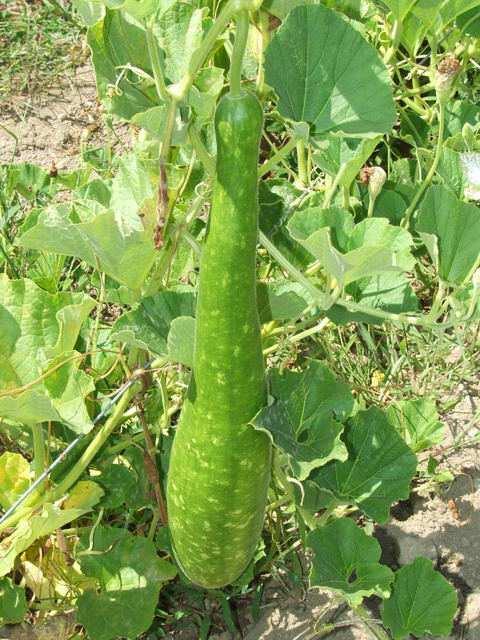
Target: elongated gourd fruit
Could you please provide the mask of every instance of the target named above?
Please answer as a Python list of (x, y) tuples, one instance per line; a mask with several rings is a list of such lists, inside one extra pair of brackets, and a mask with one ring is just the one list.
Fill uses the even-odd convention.
[(266, 402), (266, 387), (256, 295), (256, 248), (258, 229), (257, 173), (259, 144), (263, 121), (262, 108), (257, 98), (248, 92), (237, 96), (225, 95), (218, 104), (215, 119), (217, 146), (216, 181), (206, 240), (202, 251), (196, 323), (194, 363), (192, 377), (171, 453), (167, 491), (169, 521), (174, 551), (181, 569), (194, 583), (207, 588), (217, 588), (232, 582), (240, 576), (250, 562), (261, 534), (270, 475), (271, 447), (268, 436), (253, 429), (248, 423)]

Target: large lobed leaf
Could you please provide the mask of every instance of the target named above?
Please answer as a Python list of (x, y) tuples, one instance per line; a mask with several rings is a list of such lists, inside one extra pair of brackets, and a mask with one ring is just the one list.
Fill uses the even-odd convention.
[(303, 121), (313, 125), (316, 134), (341, 133), (352, 137), (373, 136), (391, 131), (395, 118), (395, 110), (388, 72), (376, 51), (341, 15), (321, 5), (297, 7), (290, 12), (283, 24), (275, 34), (266, 52), (266, 80), (275, 90), (280, 98), (279, 110), (283, 116), (298, 122)]
[(305, 479), (312, 470), (321, 466), (332, 459), (345, 460), (347, 453), (345, 447), (340, 438), (343, 428), (342, 422), (353, 410), (353, 398), (347, 385), (337, 380), (327, 367), (317, 361), (311, 361), (307, 369), (301, 372), (286, 371), (282, 374), (273, 369), (269, 379), (270, 393), (274, 399), (270, 405), (262, 409), (253, 420), (254, 427), (268, 432), (276, 445), (289, 455), (296, 476), (301, 480)]
[(390, 592), (390, 585), (393, 579), (393, 572), (386, 566), (380, 564), (381, 548), (377, 540), (369, 536), (351, 520), (346, 518), (342, 518), (313, 531), (307, 537), (307, 546), (311, 548), (313, 552), (312, 568), (310, 575), (310, 582), (311, 586), (325, 587), (341, 593), (344, 598), (353, 606), (360, 604), (364, 597), (374, 594), (385, 598)]
[(85, 591), (78, 600), (78, 621), (85, 626), (90, 637), (100, 640), (112, 640), (119, 637), (124, 637), (132, 640), (139, 637), (152, 623), (160, 589), (164, 583), (174, 578), (177, 571), (172, 564), (158, 557), (153, 542), (143, 537), (133, 535), (124, 529), (109, 527), (98, 527), (93, 536), (93, 549), (90, 544), (90, 536), (85, 536), (80, 540), (78, 560), (83, 573), (97, 580), (98, 589)]
[(49, 420), (63, 422), (77, 432), (86, 432), (93, 426), (85, 406), (84, 399), (93, 389), (93, 381), (79, 367), (82, 358), (73, 349), (82, 324), (94, 306), (94, 300), (81, 294), (64, 293), (50, 294), (41, 289), (30, 280), (12, 280), (0, 275), (0, 322), (2, 329), (0, 340), (0, 355), (4, 359), (0, 371), (0, 416), (19, 422), (30, 424)]
[(22, 621), (27, 611), (27, 605), (25, 589), (16, 585), (8, 577), (0, 578), (0, 625), (18, 623)]
[(153, 264), (156, 255), (153, 240), (153, 225), (155, 188), (148, 169), (133, 153), (121, 159), (117, 175), (113, 180), (109, 208), (87, 200), (72, 207), (64, 204), (48, 207), (39, 214), (35, 224), (29, 223), (17, 242), (23, 247), (77, 257), (85, 261), (94, 268), (99, 268), (114, 279), (132, 289), (139, 290), (143, 284)]
[(470, 276), (480, 259), (480, 211), (477, 206), (459, 200), (455, 194), (444, 186), (436, 185), (429, 188), (422, 203), (415, 228), (422, 237), (442, 280), (447, 283), (459, 285), (464, 283)]
[(382, 618), (384, 623), (391, 631), (394, 640), (401, 640), (412, 634), (417, 637), (422, 637), (426, 634), (439, 635), (446, 635), (450, 633), (457, 606), (457, 596), (454, 588), (442, 575), (434, 570), (430, 559), (419, 557), (410, 564), (403, 567), (396, 573), (391, 597), (383, 603)]
[(292, 216), (288, 224), (288, 229), (292, 237), (308, 250), (317, 260), (331, 277), (342, 287), (356, 281), (389, 272), (407, 271), (414, 265), (414, 259), (410, 252), (412, 237), (407, 231), (392, 225), (384, 218), (376, 218), (366, 219), (355, 225), (351, 214), (344, 210), (334, 207), (327, 209), (313, 207), (298, 211)]
[(367, 410), (361, 411), (352, 418), (345, 429), (343, 438), (348, 451), (348, 459), (344, 461), (333, 461), (313, 473), (312, 480), (322, 488), (330, 491), (339, 503), (357, 505), (366, 515), (381, 523), (387, 522), (391, 505), (399, 499), (405, 499), (409, 496), (410, 483), (416, 471), (417, 460), (415, 456), (388, 420), (384, 413), (374, 406)]

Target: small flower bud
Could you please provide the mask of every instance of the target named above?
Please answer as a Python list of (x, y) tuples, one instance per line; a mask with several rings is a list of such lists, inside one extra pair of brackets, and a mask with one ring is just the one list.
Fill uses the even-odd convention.
[(380, 193), (387, 179), (387, 174), (381, 167), (375, 166), (377, 167), (364, 167), (360, 173), (360, 179), (363, 184), (368, 185), (369, 194), (372, 199), (376, 199)]
[(435, 85), (438, 98), (441, 102), (445, 102), (449, 99), (452, 87), (461, 67), (459, 60), (452, 56), (447, 57), (438, 64), (435, 81)]

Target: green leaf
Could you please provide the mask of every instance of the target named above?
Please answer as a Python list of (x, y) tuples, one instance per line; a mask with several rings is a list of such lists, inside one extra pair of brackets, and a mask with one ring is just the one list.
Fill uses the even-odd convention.
[[(404, 274), (396, 272), (390, 272), (377, 275), (370, 278), (360, 280), (356, 282), (348, 287), (348, 293), (353, 297), (355, 301), (367, 307), (379, 309), (392, 313), (406, 313), (419, 311), (419, 302), (408, 279)], [(381, 325), (382, 319), (377, 319)]]
[(464, 100), (453, 100), (446, 106), (445, 121), (446, 136), (448, 138), (461, 133), (462, 129), (465, 124), (470, 124), (473, 128), (480, 123), (480, 108), (477, 104)]
[(328, 274), (335, 278), (339, 286), (345, 286), (354, 281), (384, 272), (406, 270), (412, 268), (414, 260), (410, 252), (412, 241), (410, 234), (401, 228), (391, 225), (385, 218), (369, 218), (354, 226), (352, 214), (337, 208), (325, 209), (309, 208), (295, 212), (287, 226), (291, 236), (306, 248), (319, 262)]
[(180, 316), (172, 321), (167, 340), (167, 349), (169, 358), (171, 361), (180, 363), (190, 368), (193, 368), (194, 353), (195, 319), (191, 316)]
[(29, 201), (33, 201), (40, 193), (49, 191), (52, 180), (48, 173), (39, 166), (29, 163), (10, 164), (7, 168), (7, 191), (16, 191)]
[(129, 498), (134, 491), (137, 483), (134, 473), (123, 464), (109, 464), (99, 477), (98, 481), (105, 491), (105, 495), (102, 500), (101, 506), (110, 509), (118, 509), (122, 504), (127, 503)]
[(29, 463), (21, 454), (7, 451), (0, 455), (0, 504), (4, 509), (8, 509), (15, 501), (29, 486), (31, 476)]
[(369, 536), (351, 520), (346, 518), (341, 518), (308, 534), (306, 545), (313, 550), (312, 568), (310, 575), (310, 586), (325, 587), (341, 593), (344, 598), (353, 606), (361, 604), (363, 598), (374, 594), (384, 598), (390, 594), (390, 585), (394, 576), (393, 572), (386, 566), (380, 564), (381, 548), (377, 540)]
[(265, 0), (262, 7), (268, 11), (273, 15), (283, 20), (287, 15), (290, 11), (299, 6), (307, 5), (312, 4), (318, 4), (318, 0)]
[(105, 7), (97, 0), (72, 0), (72, 4), (74, 8), (79, 14), (85, 25), (89, 27), (94, 25), (97, 22), (103, 19), (105, 15)]
[(174, 578), (177, 570), (171, 563), (158, 558), (153, 542), (143, 537), (130, 534), (127, 530), (108, 527), (97, 527), (93, 537), (93, 549), (90, 549), (89, 536), (81, 538), (77, 557), (83, 574), (97, 579), (98, 589), (84, 591), (77, 601), (79, 623), (84, 625), (90, 637), (100, 640), (112, 640), (120, 637), (134, 640), (149, 628), (152, 623), (160, 589), (164, 583)]
[(328, 173), (332, 176), (336, 176), (340, 172), (339, 185), (349, 189), (361, 169), (373, 152), (381, 139), (381, 136), (362, 140), (340, 138), (332, 135), (323, 140), (316, 141), (316, 146), (318, 149), (313, 155), (313, 160), (320, 168)]
[(480, 6), (480, 0), (417, 0), (403, 23), (402, 36), (401, 40), (407, 47), (412, 55), (416, 53), (421, 45), (423, 40), (428, 33), (438, 37), (443, 29), (449, 25), (459, 16), (470, 9)]
[[(419, 308), (419, 302), (413, 290), (407, 277), (400, 273), (386, 273), (358, 281), (348, 287), (348, 292), (355, 300), (369, 309), (378, 309), (395, 314), (417, 312)], [(334, 305), (325, 313), (330, 320), (339, 326), (354, 322), (375, 325), (381, 325), (389, 321), (372, 312), (358, 312), (350, 311), (343, 306)]]
[(400, 434), (411, 449), (417, 453), (443, 441), (444, 426), (440, 419), (434, 402), (427, 399), (417, 399), (415, 400), (409, 400), (399, 401), (389, 406), (386, 412), (388, 418), (390, 422)]
[(0, 579), (0, 625), (7, 624), (13, 624), (22, 622), (28, 609), (26, 598), (25, 589), (15, 585), (10, 578), (6, 577)]
[(466, 12), (461, 14), (458, 18), (456, 22), (458, 27), (463, 31), (461, 32), (473, 37), (480, 38), (480, 12), (477, 8), (473, 8)]
[[(478, 208), (472, 204), (465, 203), (458, 199), (453, 192), (442, 186), (438, 185), (429, 188), (421, 205), (415, 228), (424, 241), (434, 262), (438, 264), (439, 275), (442, 280), (450, 284), (462, 284), (468, 280), (479, 261), (480, 251), (480, 217)], [(427, 236), (435, 236), (437, 243), (436, 248)], [(438, 259), (436, 253), (438, 249)]]
[(194, 316), (195, 306), (195, 297), (193, 291), (164, 291), (153, 296), (144, 298), (136, 309), (121, 316), (115, 323), (112, 329), (111, 339), (129, 344), (162, 356), (168, 353), (167, 341), (172, 321), (181, 316)]
[(118, 228), (122, 236), (126, 238), (131, 234), (143, 232), (145, 227), (151, 227), (151, 220), (139, 217), (144, 212), (147, 205), (154, 199), (156, 186), (154, 184), (154, 180), (144, 163), (133, 152), (122, 157), (118, 164), (118, 170), (112, 183), (110, 206), (114, 213)]
[(122, 7), (123, 10), (138, 19), (142, 19), (158, 11), (159, 5), (162, 6), (166, 0), (144, 0), (125, 0), (125, 1)]
[(43, 505), (41, 511), (35, 515), (31, 515), (23, 518), (16, 527), (14, 532), (5, 538), (0, 543), (0, 577), (5, 575), (11, 571), (14, 565), (15, 559), (18, 555), (27, 549), (37, 540), (52, 533), (58, 529), (82, 516), (90, 510), (89, 508), (62, 509), (56, 505), (46, 503)]
[(395, 18), (399, 20), (403, 20), (410, 11), (415, 4), (417, 0), (381, 0), (383, 4), (387, 6), (393, 14)]
[(85, 509), (89, 510), (99, 502), (104, 495), (104, 491), (97, 483), (90, 480), (82, 480), (77, 482), (73, 488), (69, 493), (63, 504), (63, 509)]
[(266, 80), (276, 91), (280, 99), (278, 109), (283, 116), (298, 122), (307, 122), (313, 125), (315, 134), (342, 133), (351, 137), (370, 137), (391, 131), (395, 118), (395, 110), (388, 72), (376, 51), (359, 33), (338, 14), (322, 5), (314, 6), (300, 6), (291, 11), (283, 24), (273, 37), (266, 51)]
[[(18, 245), (31, 249), (44, 250), (63, 255), (74, 256), (84, 260), (93, 267), (100, 269), (117, 281), (133, 289), (140, 289), (155, 259), (155, 252), (152, 233), (140, 226), (141, 222), (137, 214), (138, 223), (133, 218), (135, 214), (132, 210), (126, 220), (121, 217), (123, 208), (116, 212), (104, 210), (96, 214), (92, 210), (92, 218), (84, 222), (74, 222), (74, 211), (69, 205), (60, 205), (47, 208), (41, 212), (35, 225), (25, 231), (17, 241)], [(138, 228), (132, 229), (135, 224)]]
[(305, 479), (312, 470), (323, 465), (331, 459), (345, 460), (347, 455), (345, 447), (340, 438), (343, 428), (341, 421), (346, 419), (353, 409), (353, 398), (347, 385), (337, 380), (327, 367), (317, 361), (311, 361), (307, 369), (302, 372), (285, 371), (282, 375), (278, 370), (273, 370), (270, 376), (270, 393), (274, 399), (273, 403), (261, 410), (254, 418), (252, 424), (258, 429), (266, 431), (271, 437), (274, 443), (290, 456), (294, 472), (300, 480)]
[(304, 314), (311, 302), (303, 287), (297, 283), (281, 281), (276, 283), (258, 283), (257, 288), (257, 300), (260, 319), (263, 324), (272, 321), (282, 321), (295, 320)]
[(480, 153), (462, 153), (460, 156), (460, 167), (464, 184), (466, 188), (464, 192), (466, 198), (480, 203)]
[(224, 70), (216, 67), (209, 67), (201, 70), (197, 75), (193, 86), (192, 86), (188, 95), (188, 102), (194, 111), (197, 126), (201, 126), (204, 123), (208, 123), (212, 117), (216, 106), (217, 100), (224, 86)]
[(131, 119), (132, 124), (133, 124), (144, 129), (155, 138), (161, 140), (163, 136), (166, 122), (167, 110), (164, 104), (160, 106), (153, 107), (143, 112), (135, 114)]
[(382, 524), (387, 521), (391, 505), (398, 500), (407, 498), (410, 490), (410, 483), (416, 471), (416, 457), (390, 423), (384, 413), (374, 406), (365, 411), (361, 411), (352, 418), (345, 429), (343, 438), (348, 451), (348, 459), (344, 462), (332, 462), (315, 472), (311, 478), (321, 487), (329, 490), (341, 504), (354, 504), (367, 515)]
[(155, 25), (155, 33), (165, 54), (164, 67), (166, 76), (172, 83), (177, 82), (188, 72), (190, 62), (201, 43), (203, 35), (203, 21), (205, 13), (205, 9), (198, 9), (186, 2), (177, 2), (162, 14), (159, 21)]
[[(105, 18), (88, 29), (88, 43), (91, 49), (98, 94), (108, 111), (126, 120), (130, 120), (136, 113), (143, 112), (159, 104), (148, 57), (145, 31), (138, 22), (124, 12), (107, 10)], [(146, 78), (126, 69), (134, 67), (150, 77)]]
[(0, 338), (0, 354), (3, 359), (0, 375), (0, 416), (19, 422), (30, 424), (49, 420), (63, 422), (76, 432), (85, 433), (91, 429), (92, 425), (83, 400), (93, 389), (93, 380), (78, 368), (82, 361), (81, 355), (71, 350), (76, 341), (82, 324), (94, 306), (94, 301), (83, 295), (64, 292), (52, 295), (44, 291), (28, 280), (12, 280), (0, 275), (0, 323), (2, 327)]
[(442, 28), (444, 28), (454, 21), (459, 16), (472, 9), (480, 9), (480, 0), (444, 0), (440, 10), (440, 14), (442, 23)]
[(391, 630), (394, 640), (401, 640), (412, 634), (418, 637), (422, 637), (426, 634), (431, 634), (435, 636), (445, 636), (450, 634), (453, 620), (457, 607), (457, 596), (454, 588), (442, 575), (434, 570), (430, 560), (419, 556), (414, 562), (401, 568), (396, 574), (391, 597), (383, 603), (382, 618), (385, 625)]
[(442, 152), (437, 171), (443, 180), (446, 186), (456, 194), (460, 199), (463, 195), (465, 186), (466, 186), (466, 179), (462, 165), (461, 158), (461, 154), (447, 147), (445, 147)]

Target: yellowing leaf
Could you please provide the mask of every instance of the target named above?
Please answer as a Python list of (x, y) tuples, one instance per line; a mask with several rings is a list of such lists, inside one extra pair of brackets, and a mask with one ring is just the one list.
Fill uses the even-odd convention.
[(26, 459), (19, 453), (9, 452), (5, 452), (0, 457), (0, 505), (5, 509), (9, 508), (22, 493), (28, 488), (30, 480), (30, 466)]
[(96, 505), (104, 495), (103, 489), (96, 483), (92, 481), (87, 480), (85, 481), (79, 481), (73, 488), (63, 505), (63, 509), (89, 509)]

